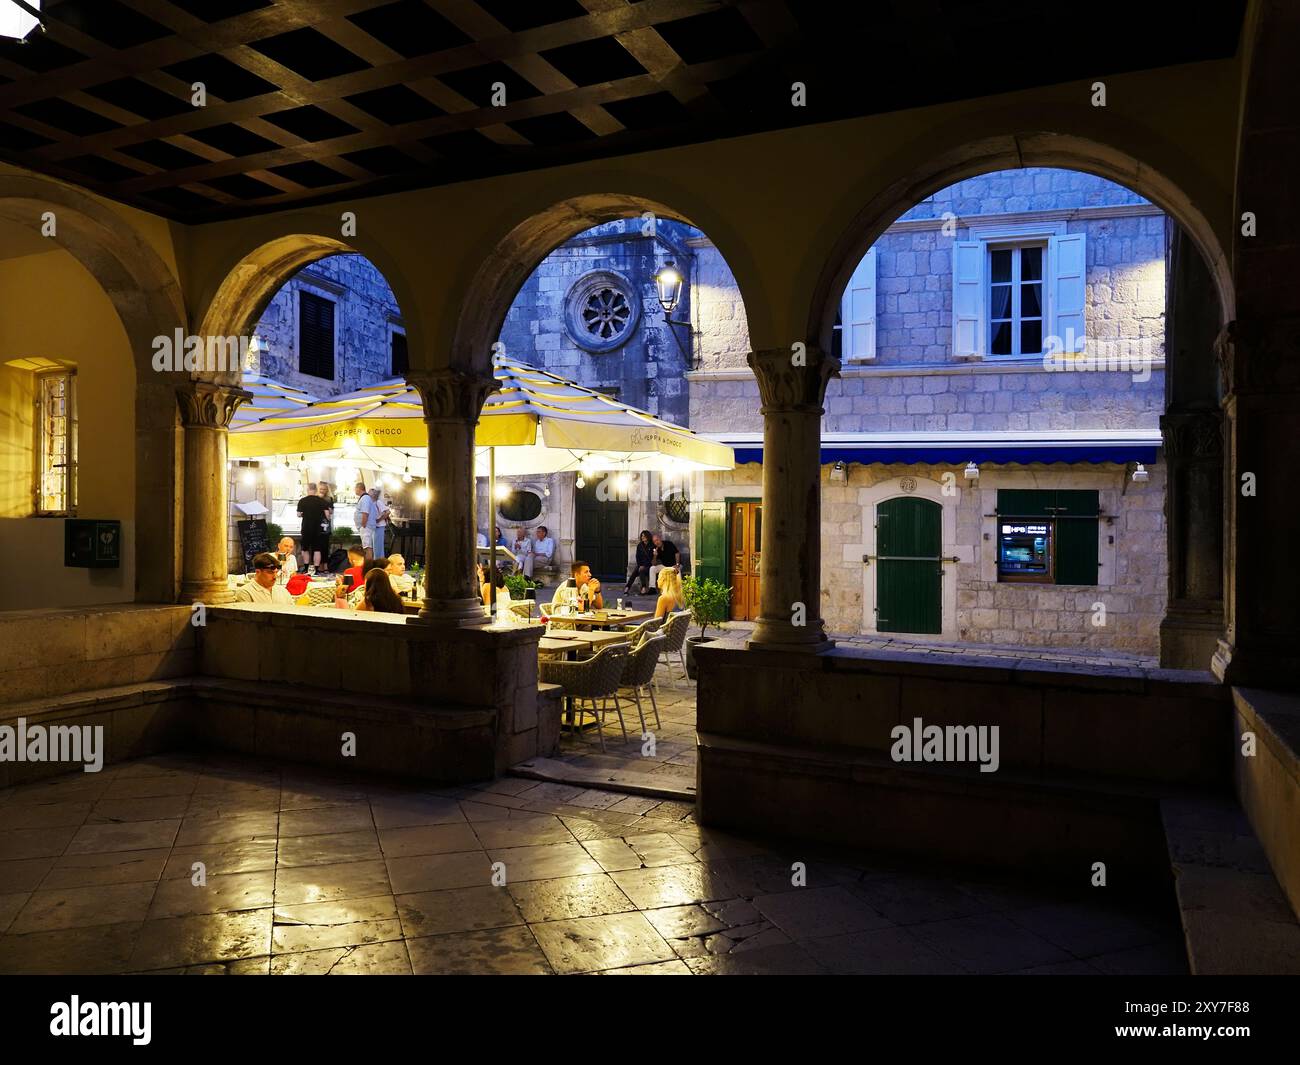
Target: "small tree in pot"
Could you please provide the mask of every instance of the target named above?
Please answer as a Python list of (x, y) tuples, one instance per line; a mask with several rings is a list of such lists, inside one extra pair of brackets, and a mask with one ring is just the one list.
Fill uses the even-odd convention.
[(696, 643), (710, 642), (715, 638), (706, 636), (706, 630), (710, 625), (719, 626), (728, 619), (730, 611), (729, 603), (731, 589), (718, 581), (708, 578), (687, 577), (683, 581), (683, 602), (690, 612), (692, 621), (700, 626), (700, 636), (687, 637), (685, 649), (687, 673), (692, 680), (697, 676), (693, 648)]

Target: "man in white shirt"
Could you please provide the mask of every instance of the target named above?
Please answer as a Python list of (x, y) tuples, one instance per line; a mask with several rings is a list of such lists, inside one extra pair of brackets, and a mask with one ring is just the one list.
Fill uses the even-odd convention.
[(363, 482), (357, 482), (355, 489), (358, 498), (354, 513), (354, 521), (361, 540), (366, 562), (370, 561), (375, 557), (374, 546), (375, 511), (373, 501)]
[(534, 541), (530, 545), (531, 549), (528, 555), (524, 557), (522, 567), (525, 575), (532, 579), (534, 570), (537, 566), (546, 567), (552, 564), (555, 551), (555, 542), (549, 535), (549, 531), (546, 526), (540, 526), (536, 529)]
[(281, 563), (274, 554), (264, 552), (256, 555), (253, 560), (253, 580), (236, 589), (234, 593), (234, 601), (278, 605), (293, 605), (293, 601), (284, 587), (276, 583)]
[(576, 608), (580, 600), (585, 594), (591, 609), (600, 610), (604, 608), (604, 604), (600, 581), (592, 575), (589, 564), (580, 560), (575, 560), (571, 566), (572, 577), (557, 588), (551, 603), (556, 606), (570, 605)]
[(531, 561), (533, 540), (529, 537), (526, 529), (521, 527), (516, 529), (515, 537), (511, 549), (516, 557), (515, 566), (515, 572), (522, 572), (531, 577)]

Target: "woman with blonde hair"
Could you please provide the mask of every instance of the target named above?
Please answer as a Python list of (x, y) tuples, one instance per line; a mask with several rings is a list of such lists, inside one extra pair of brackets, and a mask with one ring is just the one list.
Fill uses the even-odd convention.
[(672, 611), (681, 608), (683, 596), (682, 581), (679, 568), (674, 566), (662, 569), (658, 576), (659, 595), (656, 605), (655, 618), (664, 617)]

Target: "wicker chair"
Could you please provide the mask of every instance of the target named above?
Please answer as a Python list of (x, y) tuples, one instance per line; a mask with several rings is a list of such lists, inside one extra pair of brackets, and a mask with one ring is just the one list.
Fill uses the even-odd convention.
[(660, 617), (650, 619), (638, 625), (625, 629), (629, 634), (628, 646), (632, 650), (636, 649), (653, 633), (657, 632), (663, 626), (664, 618)]
[(670, 654), (674, 652), (678, 654), (682, 669), (682, 678), (687, 675), (683, 648), (690, 624), (691, 616), (688, 610), (669, 614), (663, 629), (664, 642), (662, 646), (663, 661), (671, 676)]
[(535, 603), (529, 599), (521, 602), (516, 602), (512, 601), (509, 605), (509, 612), (522, 620), (527, 621), (534, 619), (538, 616)]
[(656, 728), (661, 727), (653, 686), (655, 668), (658, 662), (661, 647), (665, 642), (665, 635), (655, 633), (647, 635), (643, 642), (626, 656), (619, 690), (629, 690), (636, 702), (642, 733), (647, 730), (642, 708), (641, 693), (643, 689), (648, 693), (653, 711)]
[(572, 700), (573, 732), (577, 735), (582, 714), (590, 713), (595, 718), (602, 751), (606, 749), (603, 734), (604, 715), (608, 712), (608, 701), (612, 696), (625, 743), (628, 739), (618, 694), (629, 649), (624, 645), (606, 647), (590, 658), (580, 661), (539, 661), (539, 680), (561, 685), (564, 695)]

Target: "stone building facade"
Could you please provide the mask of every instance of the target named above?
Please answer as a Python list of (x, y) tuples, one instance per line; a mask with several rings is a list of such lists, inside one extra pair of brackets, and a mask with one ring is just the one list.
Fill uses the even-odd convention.
[[(916, 205), (879, 238), (850, 281), (835, 334), (842, 372), (827, 388), (823, 423), (822, 610), (830, 631), (887, 635), (900, 630), (879, 623), (882, 544), (877, 540), (889, 500), (911, 497), (936, 503), (941, 540), (937, 622), (923, 628), (926, 638), (1156, 654), (1166, 595), (1163, 465), (1154, 463), (1164, 402), (1164, 332), (1167, 217), (1149, 202), (1104, 179), (1066, 170), (1032, 169), (965, 180)], [(1095, 493), (1096, 579), (1093, 583), (1025, 583), (999, 571), (999, 539), (1007, 508), (1028, 509), (1054, 491)], [(737, 446), (740, 458), (762, 458), (758, 386), (742, 355), (706, 360), (690, 377), (690, 426)], [(1000, 267), (1022, 247), (1038, 248), (1019, 283), (1038, 279), (1037, 291), (1020, 302), (1039, 312), (1023, 351), (996, 352), (994, 253), (1005, 250)], [(701, 476), (694, 493), (696, 515), (711, 502), (761, 499), (761, 466)]]
[[(383, 274), (363, 255), (343, 254), (318, 260), (291, 277), (271, 298), (256, 325), (244, 368), (247, 374), (261, 374), (321, 398), (339, 395), (398, 376), (405, 370), (405, 330), (396, 298)], [(266, 519), (294, 536), (300, 531), (295, 502), (304, 494), (307, 481), (315, 478), (310, 469), (269, 482), (262, 471), (233, 466), (229, 490), (232, 511), (227, 540), (231, 569), (243, 567), (236, 522), (245, 517), (236, 504), (257, 501), (267, 508)], [(334, 525), (352, 527), (355, 501), (354, 483), (340, 484), (335, 467), (321, 467), (320, 478), (331, 478), (338, 503)], [(329, 355), (324, 365), (317, 358), (322, 350)], [(314, 334), (309, 324), (314, 313), (317, 329)]]

